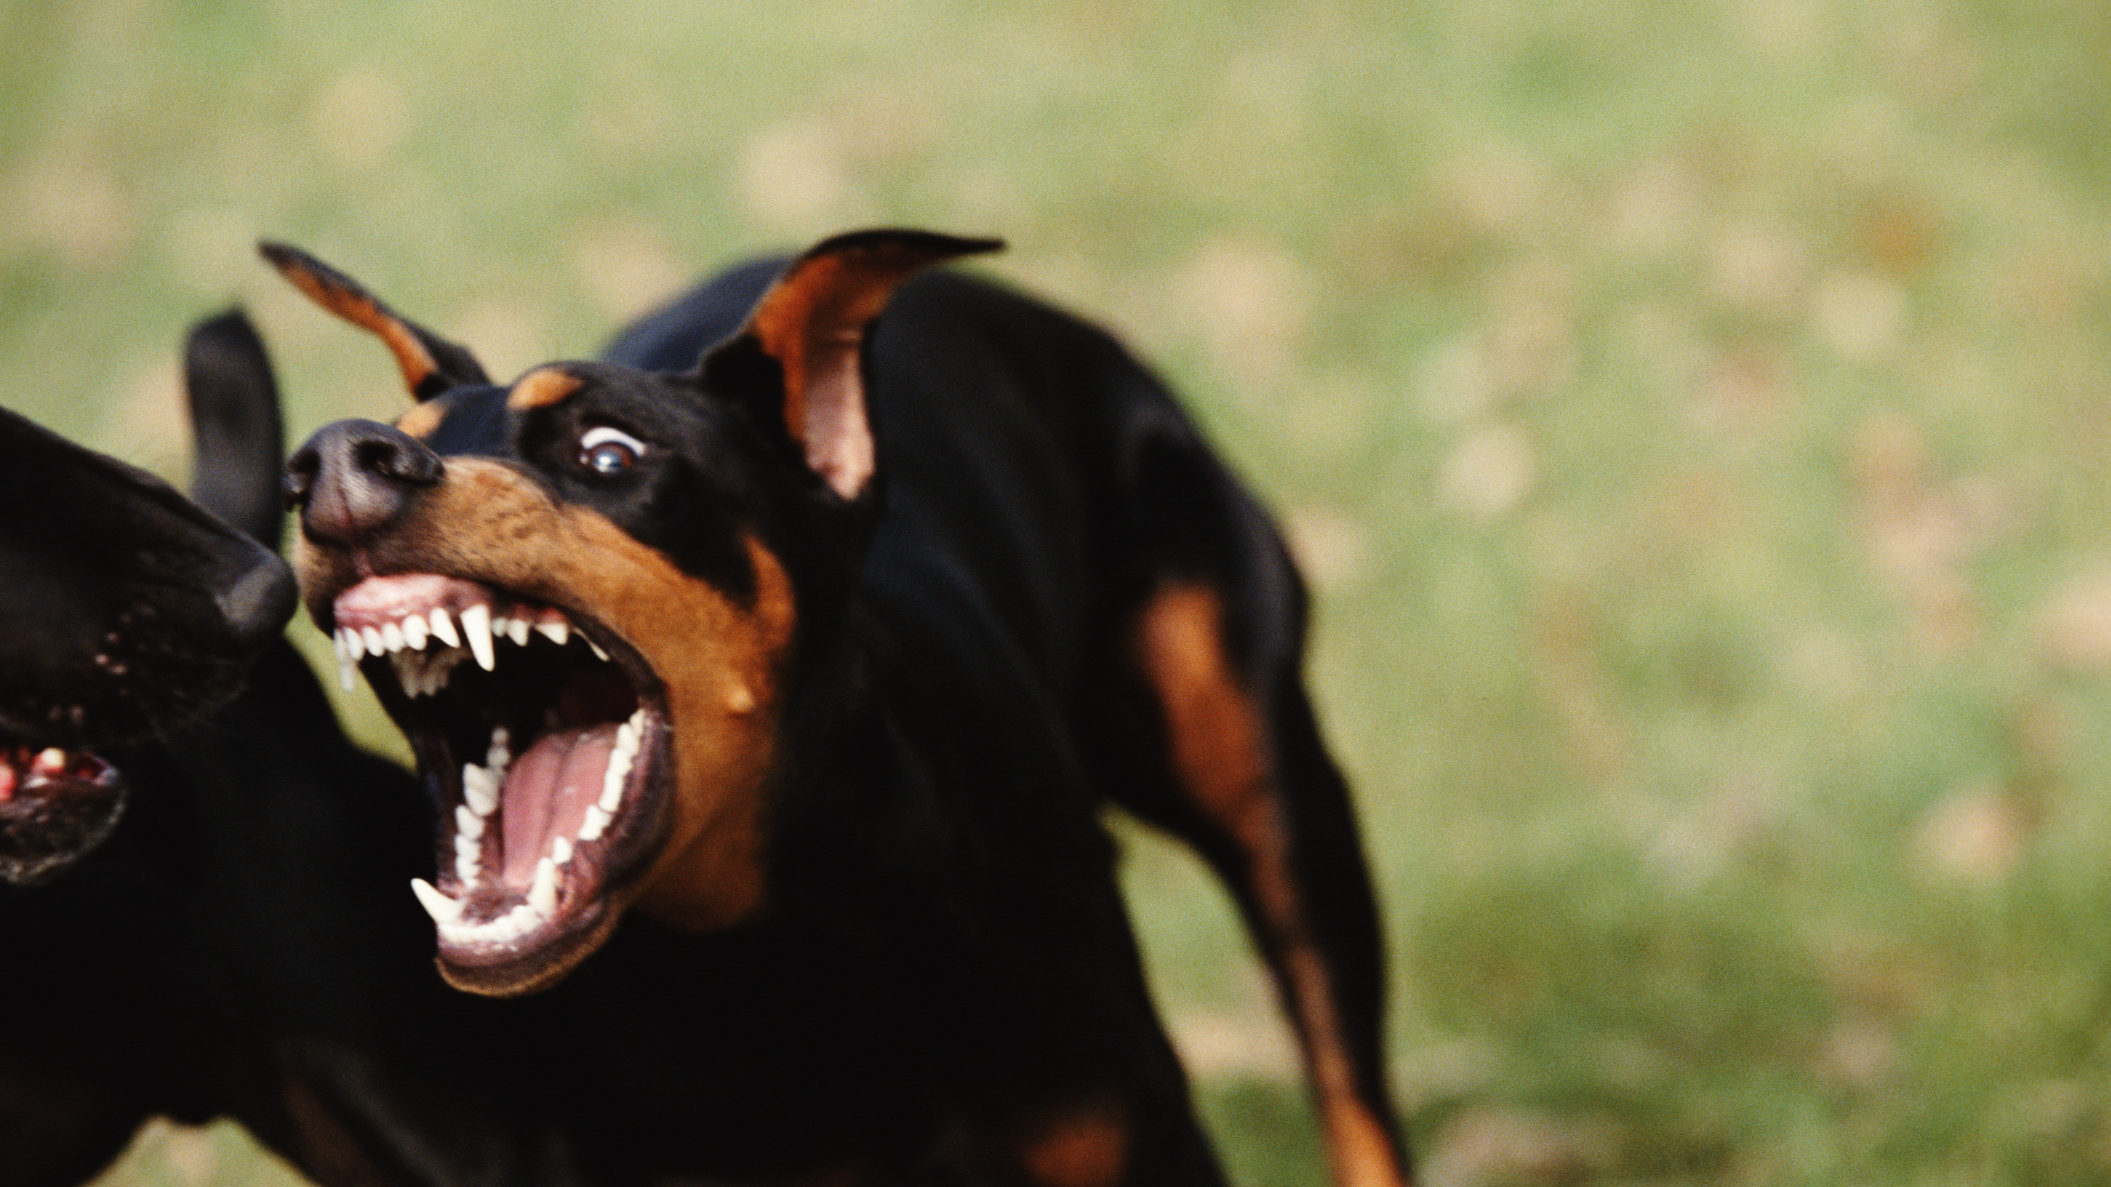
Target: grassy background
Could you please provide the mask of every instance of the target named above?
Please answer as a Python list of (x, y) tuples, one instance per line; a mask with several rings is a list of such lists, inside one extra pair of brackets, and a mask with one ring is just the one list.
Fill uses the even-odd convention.
[[(1393, 948), (1394, 1074), (1433, 1183), (2101, 1184), (2111, 1168), (2111, 484), (2111, 9), (2085, 0), (1818, 0), (1145, 3), (470, 4), (0, 2), (0, 402), (172, 475), (185, 466), (173, 347), (190, 320), (239, 299), (280, 355), (296, 437), (339, 415), (390, 416), (401, 404), (384, 354), (268, 278), (248, 244), (265, 233), (315, 249), (509, 374), (545, 357), (590, 353), (614, 325), (717, 261), (875, 221), (1008, 236), (994, 271), (1113, 323), (1166, 371), (1290, 526), (1320, 595), (1313, 683), (1375, 845)], [(1162, 998), (1242, 1182), (1313, 1184), (1320, 1165), (1282, 1030), (1225, 905), (1185, 858), (1137, 834), (1128, 870)], [(275, 1182), (280, 1174), (232, 1132), (153, 1130), (111, 1183)], [(346, 700), (366, 736), (386, 741), (364, 693)]]

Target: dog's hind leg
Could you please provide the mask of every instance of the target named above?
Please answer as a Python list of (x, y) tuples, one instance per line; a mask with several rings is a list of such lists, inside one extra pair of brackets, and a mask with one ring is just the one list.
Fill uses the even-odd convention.
[(1114, 570), (1118, 576), (1098, 676), (1088, 683), (1079, 715), (1091, 760), (1117, 802), (1189, 842), (1229, 885), (1268, 963), (1300, 1042), (1336, 1180), (1347, 1187), (1399, 1187), (1411, 1180), (1407, 1154), (1390, 1101), (1383, 1059), (1383, 956), (1375, 900), (1346, 785), (1322, 743), (1301, 679), (1306, 609), (1304, 591), (1277, 531), (1175, 413), (1157, 417), (1145, 403), (1142, 428), (1127, 450)]

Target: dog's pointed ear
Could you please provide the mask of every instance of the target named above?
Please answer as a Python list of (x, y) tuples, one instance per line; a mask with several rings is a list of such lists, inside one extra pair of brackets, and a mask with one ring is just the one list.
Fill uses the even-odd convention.
[(325, 309), (379, 337), (394, 356), (412, 394), (420, 402), (455, 387), (488, 384), (490, 380), (477, 360), (462, 346), (449, 341), (398, 315), (349, 277), (295, 248), (267, 240), (258, 244), (261, 255), (298, 288)]
[(708, 388), (722, 372), (738, 369), (758, 351), (775, 361), (781, 380), (781, 413), (786, 431), (803, 452), (808, 466), (848, 502), (864, 493), (876, 467), (873, 437), (867, 410), (860, 356), (866, 333), (899, 285), (925, 268), (960, 256), (998, 250), (1002, 242), (907, 230), (867, 230), (829, 238), (795, 259), (763, 294), (742, 330), (705, 353), (695, 377)]
[(275, 550), (281, 535), (283, 440), (279, 394), (266, 349), (249, 318), (236, 308), (196, 325), (188, 335), (184, 357), (185, 387), (189, 403), (195, 454), (190, 496), (196, 503)]

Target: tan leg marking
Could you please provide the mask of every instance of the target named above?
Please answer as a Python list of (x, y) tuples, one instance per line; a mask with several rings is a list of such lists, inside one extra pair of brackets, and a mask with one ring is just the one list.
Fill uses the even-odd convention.
[(1351, 1065), (1330, 990), (1328, 972), (1309, 934), (1289, 860), (1289, 839), (1282, 816), (1271, 738), (1264, 715), (1230, 667), (1222, 637), (1223, 605), (1215, 589), (1201, 584), (1172, 584), (1161, 588), (1141, 610), (1134, 643), (1143, 672), (1159, 698), (1174, 772), (1195, 805), (1233, 839), (1246, 861), (1262, 925), (1280, 961), (1318, 1103), (1335, 1180), (1344, 1187), (1397, 1187), (1407, 1181), (1380, 1122), (1355, 1094)]
[(1044, 1187), (1114, 1187), (1122, 1181), (1127, 1165), (1129, 1141), (1128, 1125), (1120, 1109), (1112, 1104), (1095, 1104), (1057, 1115), (1030, 1137), (1023, 1154), (1024, 1170), (1031, 1181)]

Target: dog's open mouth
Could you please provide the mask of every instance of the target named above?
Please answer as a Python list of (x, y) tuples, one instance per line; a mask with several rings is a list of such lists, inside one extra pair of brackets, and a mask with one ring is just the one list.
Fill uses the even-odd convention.
[(667, 826), (670, 766), (665, 695), (655, 674), (614, 632), (585, 616), (532, 602), (472, 581), (432, 573), (371, 577), (342, 592), (334, 602), (334, 638), (346, 677), (358, 665), (413, 748), (439, 808), (437, 886), (416, 880), (412, 888), (436, 922), (443, 972), (462, 987), (487, 992), (524, 992), (564, 971), (574, 955), (595, 947), (615, 919), (610, 897), (642, 874)]
[(0, 747), (0, 881), (15, 884), (33, 883), (77, 859), (100, 843), (117, 823), (124, 803), (124, 783), (115, 767), (92, 753), (55, 748)]

